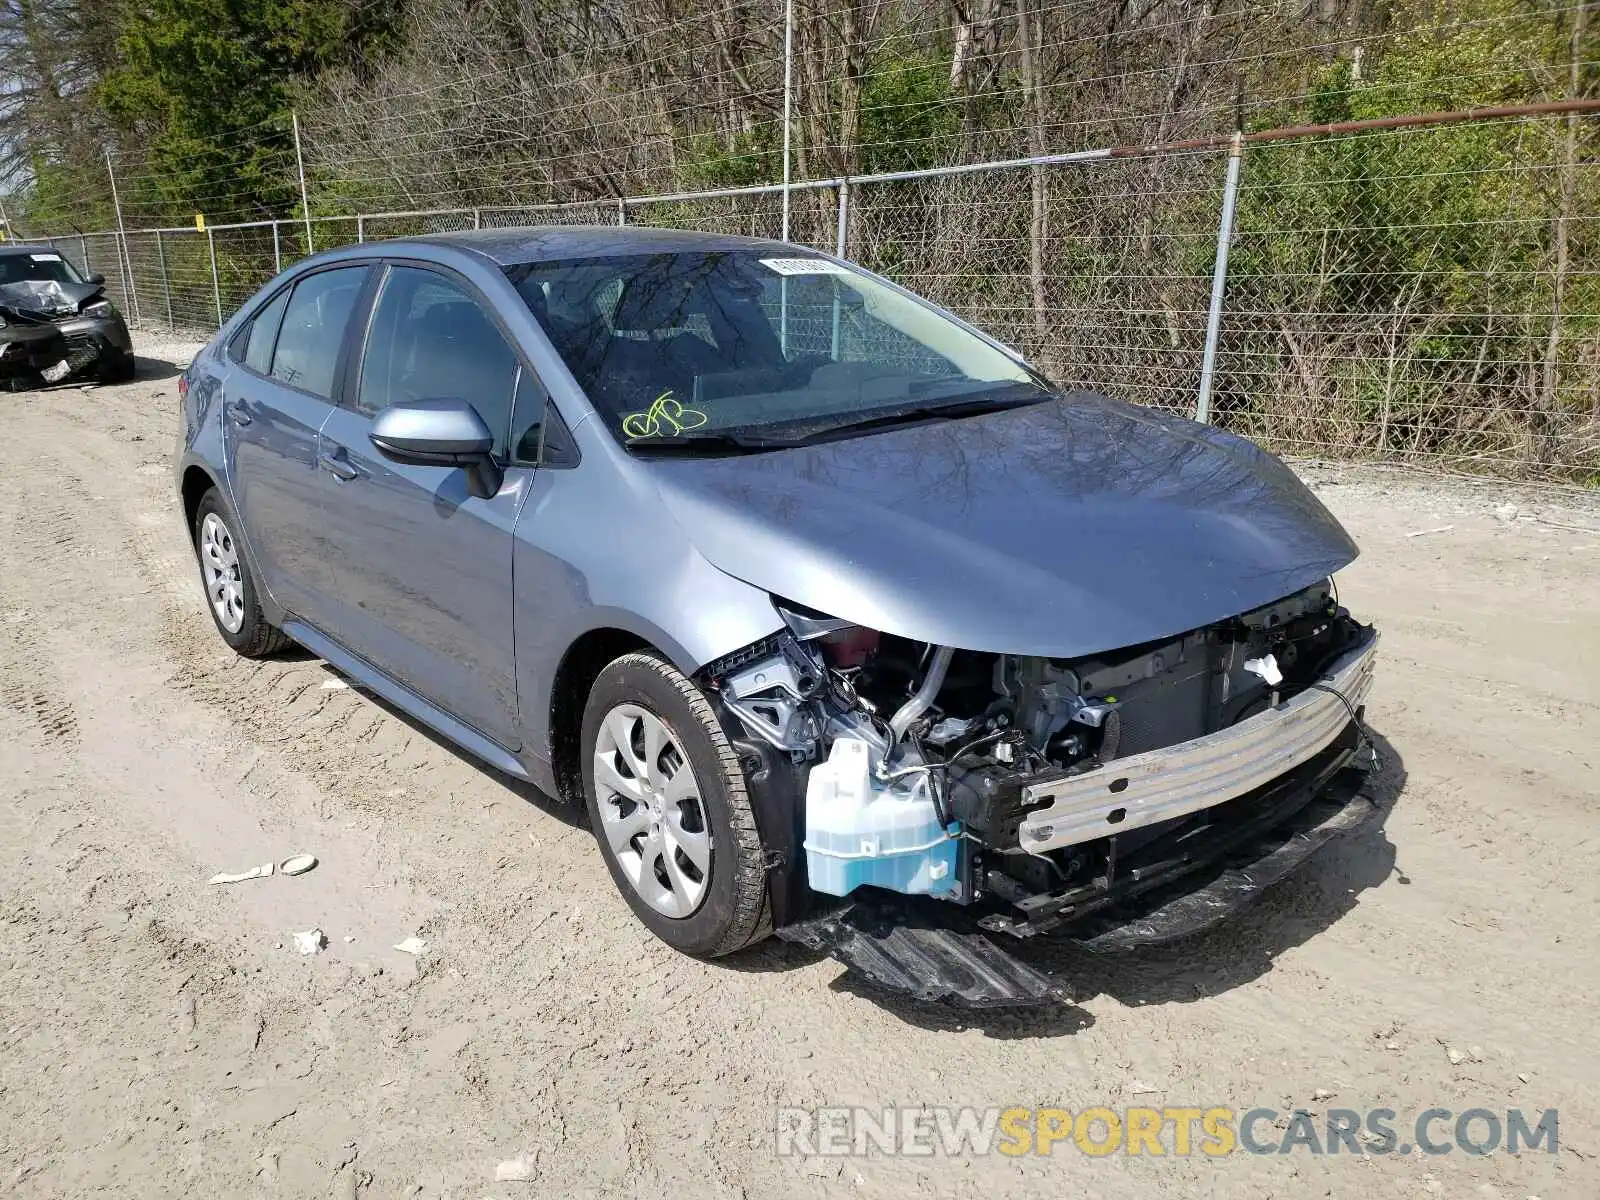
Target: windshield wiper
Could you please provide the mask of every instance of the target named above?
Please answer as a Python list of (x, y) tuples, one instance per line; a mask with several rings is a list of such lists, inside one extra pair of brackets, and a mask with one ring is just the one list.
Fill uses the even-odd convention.
[(650, 436), (627, 439), (624, 444), (629, 451), (680, 455), (719, 455), (761, 452), (804, 445), (803, 441), (791, 439), (769, 439), (724, 432), (703, 434)]
[(953, 419), (1025, 407), (1051, 399), (1048, 394), (1040, 393), (1026, 397), (1006, 399), (990, 396), (978, 399), (945, 403), (929, 403), (898, 409), (891, 412), (827, 426), (804, 440), (808, 442), (831, 439), (834, 435), (853, 433), (936, 419)]

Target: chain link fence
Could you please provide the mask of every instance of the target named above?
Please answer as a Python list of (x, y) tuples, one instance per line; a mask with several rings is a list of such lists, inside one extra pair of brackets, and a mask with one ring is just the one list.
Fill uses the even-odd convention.
[(1193, 414), (1202, 358), (1225, 155), (1215, 152), (1106, 158), (850, 186), (848, 256), (942, 304), (1024, 353), (1032, 363), (1063, 386), (1104, 389), (1124, 399)]
[(791, 185), (776, 185), (568, 204), (367, 214), (209, 228), (68, 235), (53, 244), (83, 270), (104, 273), (112, 299), (144, 325), (208, 334), (270, 278), (309, 252), (369, 240), (535, 225), (644, 225), (780, 238), (838, 253), (929, 297), (1013, 346), (1058, 383), (1210, 420), (1286, 454), (1317, 457), (1370, 457), (1590, 484), (1600, 479), (1600, 160), (1593, 154), (1592, 101), (1474, 120), (1408, 119), (1248, 134), (1233, 174), (1226, 142), (1120, 149)]
[(1279, 449), (1312, 456), (1366, 456), (1600, 482), (1600, 241), (1596, 241), (1600, 160), (1568, 156), (1566, 118), (1543, 117), (1251, 146), (1245, 162), (1229, 268), (1214, 410), (1219, 422)]

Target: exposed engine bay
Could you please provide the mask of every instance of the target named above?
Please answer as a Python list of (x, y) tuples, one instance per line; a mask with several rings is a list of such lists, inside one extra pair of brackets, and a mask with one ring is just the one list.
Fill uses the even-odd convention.
[(1267, 606), (1169, 639), (1075, 660), (1012, 656), (930, 645), (854, 625), (778, 600), (788, 630), (708, 667), (702, 677), (748, 734), (781, 752), (805, 774), (804, 856), (810, 889), (842, 898), (865, 886), (979, 907), (984, 928), (1024, 935), (1083, 916), (1115, 897), (1119, 884), (1168, 878), (1227, 831), (1260, 822), (1274, 781), (1324, 760), (1347, 763), (1363, 733), (1358, 707), (1368, 685), (1376, 634), (1340, 608), (1330, 579)]

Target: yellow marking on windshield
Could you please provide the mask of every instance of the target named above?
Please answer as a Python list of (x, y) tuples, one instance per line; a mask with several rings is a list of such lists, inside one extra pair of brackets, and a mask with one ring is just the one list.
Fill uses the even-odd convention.
[(669, 434), (676, 435), (705, 425), (709, 418), (702, 412), (686, 407), (672, 396), (670, 389), (657, 397), (649, 409), (625, 415), (621, 425), (623, 433), (632, 439), (648, 438)]

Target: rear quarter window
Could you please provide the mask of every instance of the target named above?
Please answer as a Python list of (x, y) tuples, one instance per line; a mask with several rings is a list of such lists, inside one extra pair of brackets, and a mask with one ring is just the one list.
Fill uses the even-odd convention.
[(290, 294), (288, 289), (284, 289), (235, 334), (229, 344), (230, 357), (258, 373), (265, 375), (269, 373), (274, 345)]
[(366, 266), (321, 271), (298, 281), (289, 297), (272, 354), (270, 376), (276, 380), (326, 399), (331, 399), (336, 368), (347, 325), (366, 277)]

